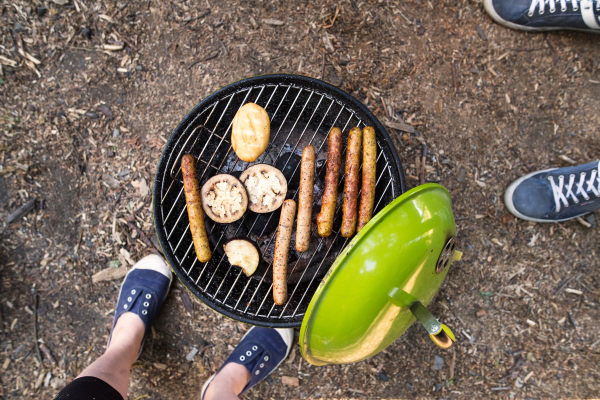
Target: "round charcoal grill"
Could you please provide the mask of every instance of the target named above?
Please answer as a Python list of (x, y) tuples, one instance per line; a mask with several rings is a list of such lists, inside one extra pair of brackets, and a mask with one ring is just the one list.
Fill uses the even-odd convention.
[[(327, 153), (327, 135), (332, 127), (340, 127), (344, 134), (344, 155), (348, 131), (352, 127), (375, 126), (378, 150), (375, 214), (405, 191), (405, 181), (400, 161), (390, 138), (381, 124), (367, 108), (348, 94), (324, 82), (306, 77), (289, 75), (266, 75), (242, 80), (222, 88), (201, 101), (177, 126), (166, 145), (160, 160), (155, 179), (153, 206), (157, 234), (166, 258), (179, 279), (197, 297), (216, 311), (243, 322), (266, 327), (300, 327), (305, 312), (322, 278), (350, 239), (339, 236), (344, 180), (342, 169), (333, 233), (329, 238), (318, 238), (315, 222), (321, 203)], [(288, 181), (288, 197), (297, 200), (298, 193), (301, 155), (303, 148), (311, 143), (317, 154), (311, 245), (307, 252), (297, 253), (293, 235), (288, 264), (288, 301), (282, 306), (274, 305), (272, 291), (272, 262), (280, 210), (265, 214), (256, 214), (248, 210), (242, 218), (232, 224), (219, 224), (205, 218), (213, 256), (209, 262), (201, 263), (196, 258), (190, 231), (180, 167), (181, 156), (188, 153), (196, 157), (199, 182), (201, 186), (212, 176), (224, 173), (239, 177), (246, 168), (259, 163), (270, 164), (281, 170)], [(254, 163), (240, 161), (232, 149), (230, 142), (232, 121), (239, 107), (251, 101), (265, 108), (271, 120), (271, 136), (268, 148)], [(230, 265), (223, 251), (223, 243), (235, 236), (249, 237), (259, 244), (263, 258), (256, 272), (249, 278), (237, 267)]]

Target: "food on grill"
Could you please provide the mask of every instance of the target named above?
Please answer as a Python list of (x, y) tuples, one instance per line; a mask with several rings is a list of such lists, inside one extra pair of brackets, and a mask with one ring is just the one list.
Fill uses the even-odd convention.
[(195, 249), (198, 260), (202, 262), (206, 262), (210, 260), (211, 256), (211, 251), (209, 245), (209, 241), (206, 230), (204, 220), (204, 215), (202, 209), (202, 203), (196, 171), (195, 160), (192, 155), (187, 154), (182, 157), (181, 164), (185, 195), (189, 220), (190, 228)]
[(256, 160), (266, 149), (269, 142), (270, 132), (270, 120), (266, 110), (254, 103), (247, 103), (238, 110), (233, 120), (231, 140), (232, 148), (241, 160), (251, 162)]
[(273, 295), (275, 304), (282, 305), (287, 301), (287, 269), (288, 255), (292, 233), (293, 224), (296, 211), (296, 201), (289, 199), (283, 203), (280, 217), (276, 241), (273, 264)]
[(315, 170), (315, 151), (314, 146), (310, 145), (305, 147), (302, 154), (299, 192), (297, 225), (296, 238), (296, 250), (302, 252), (307, 251), (310, 244), (311, 224), (313, 193)]
[(201, 192), (203, 209), (212, 220), (219, 223), (230, 223), (239, 219), (243, 215), (247, 208), (248, 204), (248, 199), (243, 186), (240, 181), (233, 176), (225, 174), (220, 174), (209, 179), (202, 188)]
[(357, 233), (368, 223), (372, 216), (374, 206), (376, 183), (376, 170), (377, 148), (376, 144), (375, 131), (373, 127), (365, 127), (362, 132), (363, 136), (363, 159), (362, 182), (362, 188), (358, 216)]
[(258, 213), (265, 213), (273, 211), (280, 207), (285, 199), (287, 191), (287, 182), (283, 174), (277, 169), (269, 165), (263, 164), (257, 164), (244, 171), (240, 177), (240, 179), (246, 189), (249, 199), (249, 207), (251, 211)]
[(362, 133), (359, 128), (355, 127), (350, 130), (346, 152), (345, 173), (344, 198), (343, 202), (341, 234), (342, 237), (350, 237), (355, 233), (357, 221), (358, 194), (361, 145), (362, 141)]
[(327, 237), (331, 235), (332, 231), (338, 192), (338, 181), (340, 173), (341, 161), (342, 133), (340, 129), (333, 127), (329, 133), (327, 155), (326, 171), (321, 210), (317, 217), (318, 234), (322, 237)]
[(260, 259), (260, 254), (258, 246), (254, 242), (247, 238), (239, 237), (228, 240), (223, 247), (225, 252), (231, 265), (239, 266), (242, 269), (246, 276), (250, 277), (257, 269)]

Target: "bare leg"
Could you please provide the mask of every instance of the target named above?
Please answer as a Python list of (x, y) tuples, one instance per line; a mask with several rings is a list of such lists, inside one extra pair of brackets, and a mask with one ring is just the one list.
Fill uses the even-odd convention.
[(114, 328), (110, 344), (105, 353), (84, 370), (77, 378), (87, 376), (97, 377), (110, 385), (116, 390), (126, 399), (131, 367), (137, 358), (138, 354), (145, 331), (145, 326), (141, 319), (135, 314), (127, 312), (120, 316)]
[(229, 363), (218, 373), (208, 387), (205, 394), (205, 400), (239, 400), (238, 395), (250, 381), (251, 377), (250, 372), (242, 365), (234, 363)]

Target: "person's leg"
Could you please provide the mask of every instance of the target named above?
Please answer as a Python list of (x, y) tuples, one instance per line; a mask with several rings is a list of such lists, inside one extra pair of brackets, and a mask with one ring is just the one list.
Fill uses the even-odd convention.
[(171, 271), (162, 258), (156, 255), (150, 255), (139, 261), (128, 273), (123, 282), (119, 296), (110, 337), (105, 353), (91, 364), (57, 395), (56, 400), (119, 400), (126, 399), (131, 367), (139, 355), (145, 336), (148, 332), (166, 297), (172, 280), (172, 275)]
[(282, 363), (291, 349), (294, 336), (294, 329), (276, 329), (253, 327), (247, 332), (238, 345), (225, 361), (219, 370), (205, 382), (201, 392), (200, 400), (237, 400), (239, 396), (264, 379)]
[(76, 379), (81, 377), (90, 376), (99, 378), (114, 388), (125, 398), (127, 397), (127, 391), (129, 380), (131, 367), (137, 358), (145, 331), (145, 326), (141, 319), (135, 314), (127, 312), (121, 315), (113, 329), (111, 342), (104, 354), (85, 369)]
[(239, 400), (238, 396), (250, 381), (251, 377), (250, 372), (242, 365), (235, 363), (230, 363), (225, 366), (214, 378), (206, 390), (204, 397), (207, 400)]

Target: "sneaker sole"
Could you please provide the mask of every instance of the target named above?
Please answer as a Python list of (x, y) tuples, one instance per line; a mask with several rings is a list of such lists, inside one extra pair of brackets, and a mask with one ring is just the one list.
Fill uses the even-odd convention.
[(495, 10), (492, 3), (493, 0), (484, 0), (484, 7), (486, 11), (493, 20), (498, 23), (504, 26), (512, 29), (530, 32), (544, 32), (551, 31), (566, 30), (596, 34), (600, 34), (600, 32), (595, 30), (591, 30), (571, 28), (549, 27), (544, 28), (532, 27), (525, 26), (509, 22), (500, 17)]
[(534, 175), (541, 173), (552, 171), (558, 168), (549, 168), (551, 169), (542, 170), (533, 172), (518, 179), (511, 184), (506, 191), (504, 197), (504, 201), (505, 205), (510, 212), (515, 216), (521, 219), (533, 222), (545, 223), (549, 223), (560, 222), (571, 220), (578, 217), (575, 217), (557, 220), (548, 220), (532, 218), (524, 215), (517, 211), (513, 204), (512, 197), (516, 188), (520, 183)]

